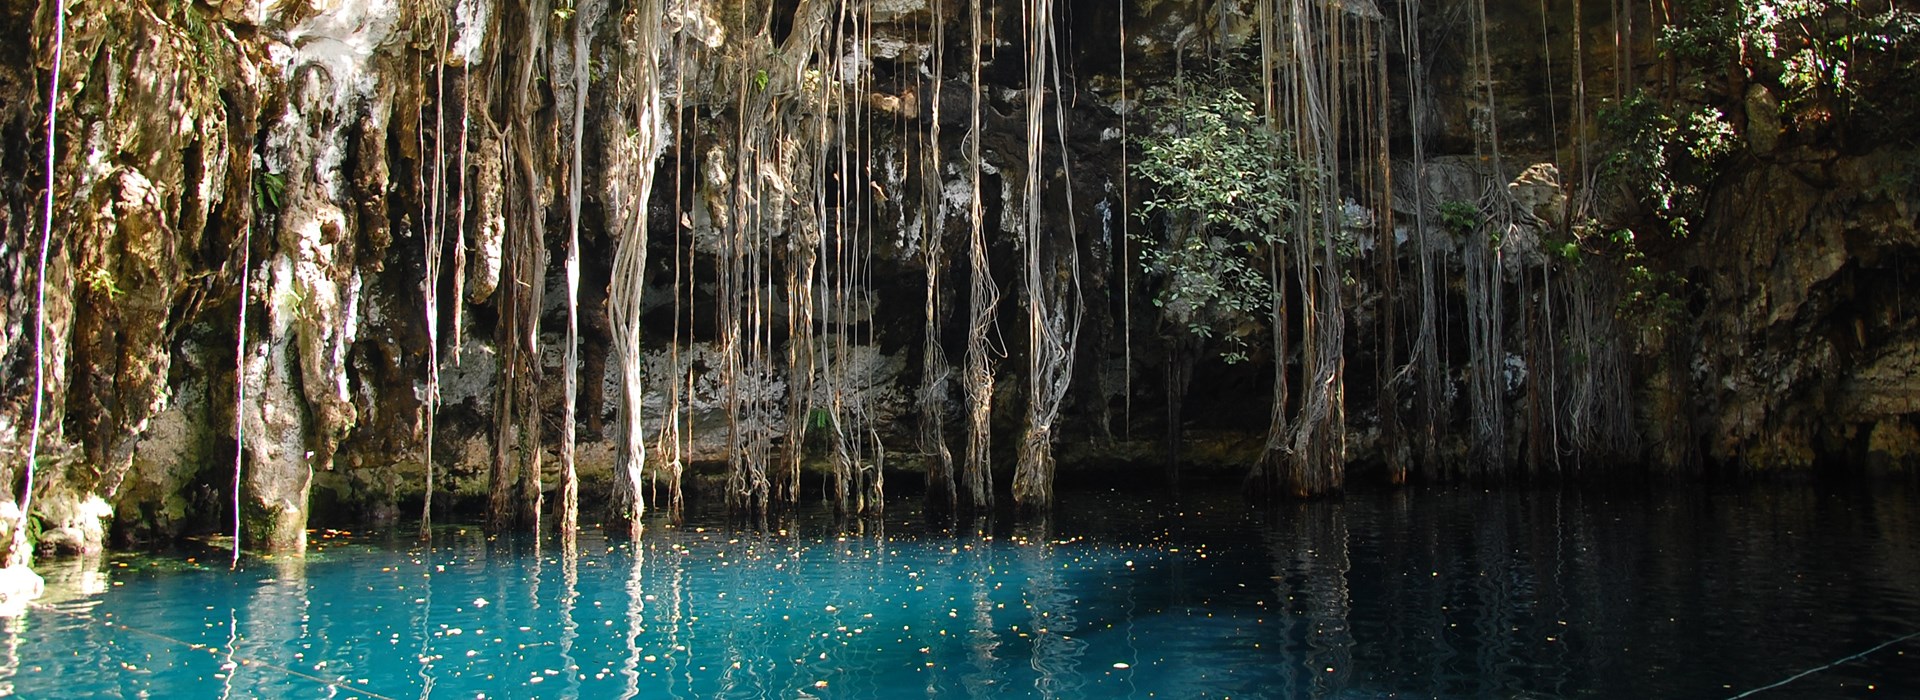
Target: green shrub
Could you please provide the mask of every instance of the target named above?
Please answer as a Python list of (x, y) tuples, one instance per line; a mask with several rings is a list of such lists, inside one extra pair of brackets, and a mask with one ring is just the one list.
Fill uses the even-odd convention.
[(1206, 341), (1217, 340), (1226, 345), (1221, 356), (1232, 363), (1247, 358), (1247, 339), (1270, 307), (1274, 292), (1265, 272), (1265, 261), (1284, 240), (1289, 220), (1298, 213), (1299, 166), (1288, 148), (1285, 135), (1262, 121), (1250, 100), (1230, 86), (1194, 81), (1178, 81), (1170, 88), (1149, 92), (1151, 129), (1137, 140), (1142, 156), (1132, 167), (1133, 174), (1151, 183), (1150, 196), (1139, 205), (1143, 218), (1160, 226), (1142, 226), (1131, 236), (1140, 246), (1140, 260), (1146, 271), (1161, 281), (1152, 303), (1163, 309), (1174, 330)]
[(1691, 223), (1705, 211), (1706, 193), (1726, 158), (1736, 150), (1738, 141), (1730, 123), (1716, 107), (1702, 106), (1675, 117), (1663, 110), (1659, 102), (1640, 92), (1620, 102), (1607, 105), (1600, 113), (1600, 123), (1614, 145), (1603, 162), (1604, 173), (1627, 188), (1648, 212), (1666, 225), (1669, 234), (1682, 238), (1690, 232)]

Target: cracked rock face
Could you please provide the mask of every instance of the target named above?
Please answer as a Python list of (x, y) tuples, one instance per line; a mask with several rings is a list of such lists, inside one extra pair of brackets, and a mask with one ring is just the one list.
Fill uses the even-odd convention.
[(1912, 255), (1920, 238), (1910, 194), (1884, 181), (1883, 174), (1902, 168), (1890, 152), (1845, 156), (1800, 149), (1753, 168), (1723, 190), (1729, 213), (1709, 235), (1696, 260), (1711, 305), (1702, 316), (1692, 370), (1705, 407), (1702, 426), (1712, 457), (1767, 468), (1806, 468), (1823, 454), (1911, 460), (1910, 421), (1920, 407), (1909, 384), (1920, 333), (1897, 290), (1901, 279), (1889, 267)]

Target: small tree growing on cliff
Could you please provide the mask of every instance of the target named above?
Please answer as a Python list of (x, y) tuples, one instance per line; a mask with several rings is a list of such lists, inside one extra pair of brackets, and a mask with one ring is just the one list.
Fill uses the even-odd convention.
[(1672, 237), (1685, 237), (1691, 232), (1692, 224), (1704, 216), (1709, 190), (1724, 161), (1737, 149), (1733, 128), (1716, 108), (1703, 107), (1676, 116), (1645, 93), (1637, 93), (1621, 101), (1607, 106), (1600, 113), (1601, 126), (1615, 145), (1603, 161), (1603, 172), (1629, 194), (1651, 219), (1660, 223)]
[(1154, 111), (1157, 127), (1139, 139), (1142, 156), (1132, 169), (1153, 185), (1151, 196), (1140, 204), (1142, 216), (1161, 225), (1135, 231), (1143, 267), (1160, 282), (1153, 301), (1168, 325), (1166, 332), (1217, 346), (1226, 362), (1246, 360), (1249, 341), (1274, 289), (1262, 272), (1262, 260), (1284, 241), (1283, 223), (1298, 207), (1290, 196), (1297, 169), (1282, 133), (1261, 126), (1251, 101), (1231, 87), (1182, 80), (1170, 91), (1150, 92), (1148, 100), (1161, 103)]
[(1181, 404), (1195, 361), (1210, 351), (1230, 363), (1246, 360), (1253, 351), (1252, 338), (1258, 338), (1277, 289), (1262, 271), (1285, 266), (1273, 264), (1284, 252), (1285, 224), (1299, 208), (1292, 195), (1300, 171), (1284, 133), (1262, 124), (1253, 102), (1233, 87), (1207, 82), (1179, 80), (1169, 89), (1148, 93), (1153, 127), (1138, 140), (1142, 158), (1133, 165), (1133, 173), (1151, 183), (1151, 195), (1141, 203), (1141, 214), (1151, 225), (1134, 230), (1141, 264), (1156, 286), (1152, 303), (1159, 309), (1160, 325), (1170, 351), (1167, 380), (1169, 466), (1177, 462)]

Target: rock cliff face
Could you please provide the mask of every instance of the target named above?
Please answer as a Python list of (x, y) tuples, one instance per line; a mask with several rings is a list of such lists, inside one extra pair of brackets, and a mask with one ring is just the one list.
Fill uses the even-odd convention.
[(1825, 461), (1882, 468), (1911, 466), (1915, 435), (1911, 421), (1916, 403), (1914, 326), (1904, 298), (1905, 270), (1917, 249), (1911, 157), (1902, 148), (1878, 148), (1855, 154), (1812, 146), (1757, 155), (1748, 168), (1721, 183), (1713, 225), (1696, 247), (1681, 254), (1702, 288), (1697, 335), (1687, 338), (1688, 395), (1674, 398), (1694, 408), (1688, 431), (1699, 436), (1700, 457), (1760, 470), (1803, 469)]
[[(298, 552), (313, 513), (385, 521), (411, 518), (429, 488), (442, 509), (490, 506), (520, 522), (535, 520), (570, 459), (582, 474), (591, 522), (624, 465), (622, 332), (633, 331), (644, 475), (761, 503), (821, 483), (875, 497), (888, 470), (951, 474), (976, 401), (995, 433), (990, 462), (1010, 466), (1029, 401), (1031, 287), (1074, 291), (1072, 371), (1054, 440), (1066, 471), (1176, 458), (1244, 471), (1322, 390), (1334, 399), (1340, 469), (1390, 480), (1715, 469), (1773, 471), (1856, 465), (1909, 471), (1920, 454), (1920, 336), (1903, 291), (1918, 250), (1910, 104), (1860, 97), (1913, 74), (1896, 50), (1852, 58), (1848, 96), (1821, 88), (1789, 51), (1689, 52), (1714, 4), (1682, 1), (1658, 17), (1601, 3), (1213, 2), (1054, 0), (1051, 42), (1036, 42), (1022, 2), (763, 0), (149, 0), (73, 3), (0, 0), (0, 27), (21, 40), (0, 51), (0, 447), (10, 494), (24, 487), (34, 433), (32, 512), (44, 547), (80, 550), (223, 528), (237, 484), (247, 546)], [(1134, 167), (1168, 97), (1196, 75), (1259, 96), (1263, 62), (1298, 61), (1304, 46), (1329, 51), (1331, 133), (1356, 134), (1328, 151), (1341, 238), (1322, 263), (1289, 258), (1282, 245), (1248, 253), (1278, 284), (1274, 316), (1232, 316), (1221, 333), (1253, 344), (1231, 365), (1168, 319), (1140, 250), (1173, 229)], [(1305, 387), (1315, 290), (1338, 291), (1338, 385)], [(1906, 14), (1851, 5), (1819, 19), (1898, 48)], [(981, 319), (995, 381), (980, 395), (962, 360)], [(1273, 13), (1314, 18), (1293, 48), (1262, 28)], [(579, 368), (577, 448), (563, 443), (568, 365)], [(1660, 108), (1638, 123), (1621, 116), (1636, 93)], [(1031, 85), (1035, 56), (1055, 56), (1059, 74)], [(1030, 246), (1052, 263), (1043, 277), (1022, 277)], [(974, 228), (983, 232), (980, 265), (968, 263)], [(37, 365), (46, 407), (34, 424)]]

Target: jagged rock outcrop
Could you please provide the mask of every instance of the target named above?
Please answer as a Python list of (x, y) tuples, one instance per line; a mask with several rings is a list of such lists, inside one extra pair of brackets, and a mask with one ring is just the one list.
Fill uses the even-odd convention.
[(1915, 446), (1911, 441), (1916, 394), (1914, 383), (1916, 327), (1905, 307), (1903, 270), (1920, 248), (1920, 230), (1910, 158), (1900, 149), (1879, 149), (1855, 155), (1804, 147), (1758, 155), (1720, 188), (1714, 228), (1682, 255), (1702, 296), (1698, 325), (1687, 340), (1692, 347), (1673, 358), (1689, 376), (1693, 405), (1707, 410), (1677, 417), (1702, 437), (1703, 457), (1764, 470), (1805, 469), (1823, 460), (1911, 465)]

